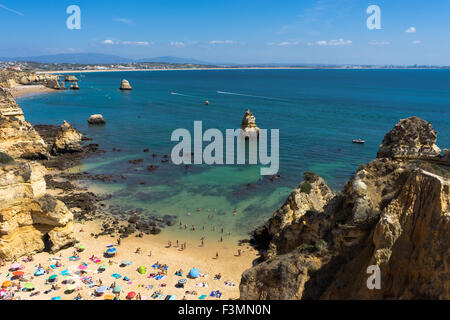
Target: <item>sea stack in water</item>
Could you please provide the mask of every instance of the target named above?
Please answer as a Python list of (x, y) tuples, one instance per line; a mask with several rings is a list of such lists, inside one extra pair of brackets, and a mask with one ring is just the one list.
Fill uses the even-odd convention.
[(106, 124), (106, 122), (101, 114), (94, 114), (93, 116), (92, 114), (88, 120), (88, 123), (92, 125), (101, 125)]
[(258, 137), (260, 129), (256, 126), (254, 114), (249, 110), (247, 110), (242, 120), (241, 126), (241, 130), (242, 128), (244, 134), (256, 134)]
[(130, 84), (127, 80), (123, 79), (121, 83), (120, 91), (121, 90), (132, 90), (132, 88)]
[(70, 89), (73, 90), (79, 90), (80, 89), (77, 82), (76, 82), (70, 86)]
[(52, 148), (52, 153), (56, 154), (59, 153), (67, 153), (78, 152), (82, 151), (82, 147), (81, 142), (82, 138), (82, 134), (73, 128), (68, 122), (64, 121), (56, 137), (54, 144)]

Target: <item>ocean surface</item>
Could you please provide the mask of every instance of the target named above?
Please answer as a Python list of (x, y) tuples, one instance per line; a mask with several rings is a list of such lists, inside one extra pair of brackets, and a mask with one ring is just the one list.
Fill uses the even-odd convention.
[[(117, 182), (88, 182), (92, 190), (112, 194), (113, 198), (106, 203), (113, 211), (137, 209), (145, 215), (177, 215), (182, 222), (211, 233), (214, 226), (241, 238), (260, 225), (280, 207), (291, 190), (301, 182), (303, 171), (312, 171), (322, 176), (334, 191), (340, 190), (360, 164), (374, 159), (384, 135), (402, 118), (418, 116), (431, 122), (438, 133), (438, 146), (450, 149), (450, 70), (217, 70), (207, 71), (193, 70), (188, 71), (114, 72), (75, 74), (80, 80), (79, 85), (82, 90), (60, 92), (20, 98), (18, 102), (24, 111), (27, 120), (34, 124), (61, 124), (64, 119), (99, 144), (106, 153), (86, 159), (80, 169), (93, 174), (108, 174), (123, 175), (126, 179), (117, 178)], [(203, 120), (203, 129), (216, 128), (221, 130), (238, 128), (246, 109), (253, 111), (258, 127), (266, 129), (280, 129), (280, 178), (272, 181), (265, 176), (260, 182), (260, 165), (193, 165), (187, 169), (170, 163), (170, 152), (177, 142), (171, 142), (171, 133), (178, 128), (185, 128), (192, 132), (194, 120)], [(90, 127), (87, 123), (89, 115), (101, 113), (107, 122), (104, 127)], [(122, 79), (129, 79), (134, 91), (124, 92), (118, 90)], [(357, 137), (367, 142), (361, 145), (351, 143)], [(141, 158), (145, 161), (135, 165), (127, 161)], [(160, 167), (150, 172), (145, 168), (152, 164)], [(163, 155), (169, 155), (169, 163), (162, 163)], [(112, 148), (119, 148), (121, 152), (113, 152)], [(205, 106), (204, 101), (209, 100), (211, 105)], [(171, 232), (180, 232), (176, 226)]]

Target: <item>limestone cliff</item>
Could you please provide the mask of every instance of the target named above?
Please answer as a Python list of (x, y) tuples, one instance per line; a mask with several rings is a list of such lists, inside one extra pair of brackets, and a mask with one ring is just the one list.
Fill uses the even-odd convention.
[(28, 254), (45, 250), (56, 251), (74, 242), (73, 223), (73, 215), (62, 202), (46, 193), (46, 184), (44, 178), (46, 171), (43, 166), (35, 162), (28, 162), (19, 161), (0, 165), (0, 258), (10, 260)]
[(245, 134), (254, 134), (259, 135), (260, 129), (257, 127), (255, 117), (251, 111), (247, 110), (242, 120), (241, 124), (241, 128)]
[[(304, 213), (297, 209), (299, 218), (292, 219), (292, 194), (286, 202), (264, 226), (255, 233), (254, 241), (261, 247), (263, 261), (243, 274), (240, 285), (241, 299), (450, 299), (450, 293), (450, 229), (450, 164), (438, 152), (435, 144), (437, 135), (430, 124), (421, 119), (414, 117), (402, 120), (385, 136), (376, 160), (361, 166), (339, 194), (330, 197), (326, 191), (326, 199), (318, 192), (313, 192), (307, 197), (300, 198), (294, 207), (307, 209)], [(369, 276), (366, 269), (373, 264), (380, 268), (381, 289), (369, 289), (366, 283)], [(310, 205), (314, 201), (320, 204), (326, 201), (322, 208)]]
[(21, 109), (17, 104), (9, 91), (0, 87), (0, 152), (4, 152), (15, 158), (34, 159), (44, 159), (48, 157), (48, 153), (46, 144), (40, 136), (34, 129), (29, 122), (25, 120)]
[(33, 85), (40, 84), (53, 89), (60, 89), (59, 80), (59, 76), (51, 74), (37, 74), (33, 72), (27, 72), (5, 71), (0, 71), (0, 87), (7, 88), (11, 88), (18, 85)]
[(82, 143), (81, 145), (82, 138), (82, 134), (72, 127), (68, 122), (64, 121), (59, 130), (56, 136), (52, 149), (52, 153), (56, 154), (59, 153), (67, 153), (78, 152), (82, 151)]

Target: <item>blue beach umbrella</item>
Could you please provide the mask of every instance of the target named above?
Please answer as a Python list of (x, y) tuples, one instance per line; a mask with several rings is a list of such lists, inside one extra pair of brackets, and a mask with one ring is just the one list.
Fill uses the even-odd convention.
[(99, 293), (103, 293), (109, 288), (105, 286), (100, 286), (102, 287), (99, 287), (96, 291)]
[(189, 273), (189, 276), (193, 278), (195, 278), (199, 277), (200, 273), (200, 271), (196, 268), (192, 268)]
[(110, 248), (105, 251), (109, 254), (113, 254), (116, 253), (117, 249), (116, 251), (116, 248)]

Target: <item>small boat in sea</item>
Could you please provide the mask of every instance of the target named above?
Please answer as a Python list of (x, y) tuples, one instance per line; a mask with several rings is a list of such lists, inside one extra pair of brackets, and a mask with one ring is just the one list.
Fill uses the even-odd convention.
[(359, 139), (355, 139), (351, 141), (354, 143), (359, 144), (364, 144), (365, 142), (365, 140)]
[(209, 105), (210, 103), (207, 99), (205, 102), (205, 105)]

